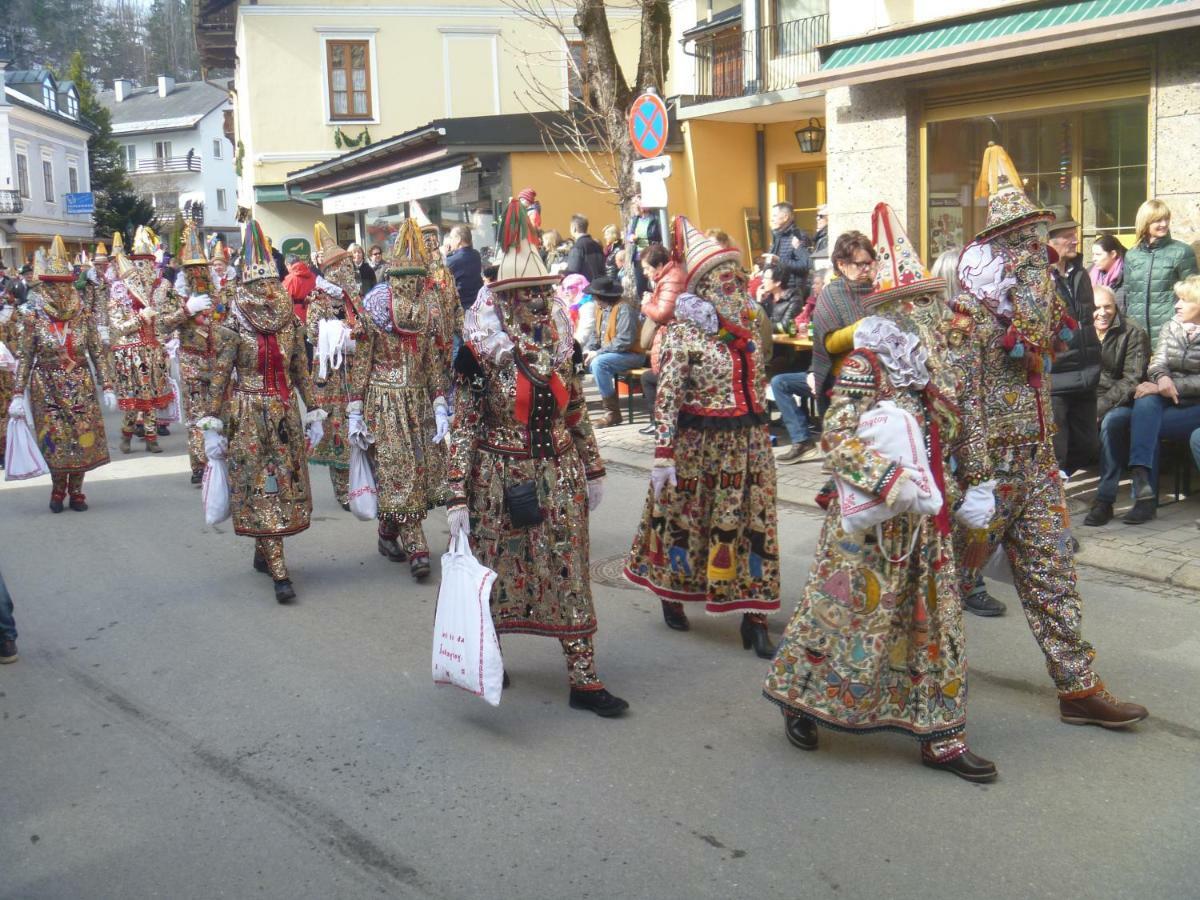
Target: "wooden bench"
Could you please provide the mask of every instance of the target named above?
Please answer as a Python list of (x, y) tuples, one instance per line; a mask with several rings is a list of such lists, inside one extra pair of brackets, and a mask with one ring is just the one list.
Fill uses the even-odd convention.
[(635, 391), (640, 392), (640, 378), (644, 372), (648, 371), (648, 367), (638, 367), (614, 374), (614, 380), (618, 386), (618, 395), (621, 385), (625, 385), (627, 400), (628, 421), (632, 424), (635, 420), (633, 399)]

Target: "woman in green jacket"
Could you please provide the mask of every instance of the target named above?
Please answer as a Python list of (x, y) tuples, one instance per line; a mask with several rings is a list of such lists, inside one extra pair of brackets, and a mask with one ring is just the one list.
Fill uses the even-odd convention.
[(1126, 293), (1126, 317), (1141, 326), (1150, 337), (1151, 345), (1156, 347), (1161, 326), (1175, 314), (1174, 284), (1198, 273), (1197, 258), (1191, 246), (1170, 237), (1169, 227), (1171, 212), (1162, 200), (1152, 199), (1143, 203), (1137, 211), (1135, 245), (1126, 253), (1124, 267), (1124, 285)]

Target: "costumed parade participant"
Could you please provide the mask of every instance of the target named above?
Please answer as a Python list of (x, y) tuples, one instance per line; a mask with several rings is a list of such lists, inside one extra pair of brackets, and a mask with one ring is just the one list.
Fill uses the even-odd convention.
[(358, 292), (350, 253), (338, 245), (322, 222), (314, 224), (314, 243), (322, 254), (324, 270), (331, 280), (318, 276), (307, 306), (307, 331), (309, 343), (315, 350), (312, 365), (313, 401), (327, 413), (322, 440), (310, 449), (308, 462), (328, 467), (336, 500), (344, 510), (349, 510), (349, 463), (350, 447), (347, 433), (346, 408), (350, 400), (350, 373), (353, 367), (354, 333), (358, 323), (352, 295)]
[[(8, 297), (0, 296), (0, 372), (0, 410), (6, 410), (12, 400), (15, 374), (20, 350), (20, 322), (17, 308)], [(8, 419), (6, 415), (0, 415), (0, 469), (4, 464), (2, 458), (6, 448)]]
[(415, 220), (407, 218), (396, 237), (385, 282), (371, 289), (363, 298), (360, 322), (366, 334), (357, 344), (350, 402), (347, 406), (349, 439), (370, 442), (367, 450), (378, 490), (378, 550), (394, 562), (409, 561), (411, 575), (420, 580), (430, 573), (429, 549), (422, 526), (429, 509), (445, 500), (444, 457), (431, 446), (445, 440), (450, 431), (444, 372), (435, 344), (440, 330), (438, 301), (428, 274), (423, 239)]
[(659, 347), (659, 379), (655, 404), (656, 444), (650, 491), (624, 572), (627, 579), (659, 596), (666, 625), (675, 630), (689, 630), (684, 603), (702, 603), (708, 615), (741, 614), (742, 644), (768, 660), (775, 652), (767, 633), (766, 614), (780, 608), (780, 588), (776, 480), (767, 422), (765, 370), (770, 350), (764, 348), (757, 319), (761, 312), (749, 296), (739, 250), (722, 247), (681, 216), (675, 219), (675, 247), (686, 272), (686, 282), (675, 300), (673, 319), (664, 326)]
[(202, 239), (194, 223), (186, 222), (180, 244), (180, 270), (176, 278), (175, 291), (176, 302), (170, 311), (160, 314), (158, 325), (164, 336), (174, 333), (178, 343), (177, 356), (181, 381), (180, 388), (183, 406), (180, 416), (188, 429), (188, 448), (192, 485), (201, 485), (206, 462), (203, 432), (196, 423), (214, 406), (214, 398), (210, 394), (218, 347), (218, 327), (226, 318), (233, 294), (233, 286), (229, 283), (218, 289), (214, 282)]
[(103, 345), (110, 343), (108, 297), (110, 261), (107, 248), (101, 241), (96, 247), (89, 265), (85, 265), (82, 270), (83, 279), (81, 289), (83, 308), (92, 320)]
[[(53, 479), (50, 506), (53, 513), (62, 513), (66, 498), (72, 510), (85, 511), (88, 507), (82, 490), (85, 473), (109, 462), (107, 439), (90, 363), (101, 379), (105, 406), (111, 410), (117, 408), (111, 365), (92, 320), (85, 314), (62, 238), (55, 235), (49, 254), (39, 250), (35, 257), (35, 283), (29, 292), (22, 320), (21, 346), (13, 396), (7, 414), (27, 420)], [(29, 392), (28, 409), (23, 395), (27, 388)]]
[(451, 493), (448, 516), (452, 536), (472, 536), (476, 558), (497, 573), (489, 602), (497, 634), (519, 633), (559, 638), (566, 656), (571, 707), (609, 717), (620, 715), (629, 705), (606, 689), (595, 669), (593, 638), (597, 628), (589, 570), (589, 512), (601, 503), (604, 470), (586, 409), (567, 309), (553, 299), (557, 278), (547, 272), (535, 246), (536, 238), (520, 201), (510, 200), (500, 236), (504, 253), (496, 280), (467, 311), (463, 347), (455, 361), (459, 384), (448, 471)]
[(410, 214), (418, 223), (423, 238), (430, 276), (433, 280), (440, 312), (440, 326), (437, 338), (437, 349), (444, 362), (448, 380), (452, 375), (453, 355), (456, 344), (455, 338), (461, 338), (464, 318), (464, 309), (460, 301), (454, 275), (447, 267), (441, 251), (442, 242), (439, 228), (431, 222), (421, 205), (413, 200), (410, 204)]
[(264, 234), (255, 219), (245, 224), (241, 278), (229, 318), (217, 330), (217, 352), (206, 415), (197, 424), (205, 431), (206, 451), (226, 438), (232, 519), (235, 533), (255, 538), (254, 569), (272, 576), (276, 601), (286, 604), (297, 596), (284, 560), (283, 538), (309, 528), (312, 507), (306, 451), (306, 434), (293, 391), (298, 392), (308, 410), (303, 421), (310, 429), (308, 439), (318, 443), (325, 413), (313, 404), (302, 324), (294, 316), (290, 297), (281, 283)]
[[(787, 739), (802, 750), (818, 748), (818, 725), (858, 734), (889, 730), (911, 735), (920, 741), (922, 763), (972, 781), (990, 781), (996, 777), (995, 765), (969, 751), (964, 734), (967, 696), (965, 642), (952, 539), (949, 449), (959, 436), (958, 373), (948, 366), (943, 333), (945, 280), (929, 278), (890, 205), (879, 204), (873, 214), (873, 237), (880, 262), (873, 292), (862, 299), (866, 315), (855, 328), (854, 345), (834, 379), (822, 437), (827, 464), (842, 488), (830, 502), (804, 593), (786, 630), (764, 686), (764, 696), (783, 708)], [(965, 497), (958, 514), (983, 527), (994, 509), (990, 485), (982, 484)]]
[(1122, 728), (1147, 717), (1145, 707), (1115, 699), (1092, 669), (1094, 650), (1081, 636), (1082, 599), (1078, 594), (1064, 490), (1052, 446), (1052, 418), (1048, 374), (1056, 344), (1064, 345), (1074, 326), (1050, 280), (1046, 231), (1055, 214), (1035, 207), (1021, 188), (1021, 178), (1002, 146), (987, 147), (976, 195), (989, 197), (986, 227), (962, 253), (958, 271), (963, 291), (954, 305), (966, 327), (950, 333), (951, 358), (960, 372), (978, 372), (974, 390), (962, 396), (965, 441), (958, 453), (958, 479), (967, 487), (996, 479), (996, 515), (987, 531), (959, 529), (955, 539), (963, 592), (974, 590), (980, 569), (999, 545), (1003, 547), (1013, 571), (1016, 590), (1058, 692), (1061, 719), (1067, 723)]
[[(119, 408), (124, 412), (120, 445), (121, 452), (129, 453), (140, 414), (145, 414), (145, 436), (147, 452), (161, 453), (155, 426), (155, 411), (167, 409), (174, 400), (174, 387), (169, 375), (167, 355), (159, 339), (155, 319), (164, 308), (173, 308), (178, 302), (171, 287), (157, 272), (154, 253), (158, 238), (146, 226), (139, 226), (135, 235), (130, 256), (116, 255), (116, 277), (109, 289), (109, 328)], [(114, 235), (114, 247), (118, 246), (118, 238)]]

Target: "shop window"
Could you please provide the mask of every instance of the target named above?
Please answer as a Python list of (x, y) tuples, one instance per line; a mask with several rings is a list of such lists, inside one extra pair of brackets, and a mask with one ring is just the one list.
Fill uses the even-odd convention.
[(326, 43), (328, 73), (329, 117), (333, 120), (348, 120), (366, 119), (372, 116), (370, 91), (369, 54), (369, 41), (335, 41), (331, 40)]
[(1088, 111), (1082, 115), (1083, 141), (1082, 168), (1082, 224), (1085, 238), (1101, 233), (1134, 233), (1137, 208), (1147, 197), (1147, 109), (1143, 103), (1134, 106)]

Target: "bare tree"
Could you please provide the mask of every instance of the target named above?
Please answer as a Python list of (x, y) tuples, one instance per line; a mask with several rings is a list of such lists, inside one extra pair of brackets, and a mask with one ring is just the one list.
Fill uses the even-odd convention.
[[(624, 218), (637, 191), (632, 169), (636, 155), (628, 132), (627, 115), (635, 96), (650, 87), (662, 94), (669, 64), (670, 0), (608, 0), (608, 8), (637, 11), (640, 40), (635, 80), (629, 82), (616, 53), (605, 0), (503, 0), (506, 5), (559, 39), (560, 49), (540, 52), (522, 48), (523, 60), (521, 66), (525, 87), (522, 100), (541, 124), (544, 142), (564, 163), (562, 175), (613, 196)], [(561, 81), (545, 77), (547, 68), (560, 73), (563, 61), (580, 86), (579, 97), (567, 97), (565, 107)], [(567, 49), (577, 40), (583, 44), (582, 58), (578, 58)]]

